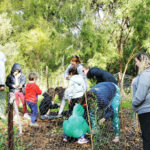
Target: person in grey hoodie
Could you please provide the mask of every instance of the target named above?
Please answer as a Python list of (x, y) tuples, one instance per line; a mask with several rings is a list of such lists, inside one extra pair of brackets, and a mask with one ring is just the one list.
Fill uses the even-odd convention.
[(85, 80), (86, 90), (88, 89), (88, 82), (86, 77), (83, 73), (83, 66), (81, 62), (79, 57), (76, 55), (74, 56), (73, 56), (71, 60), (71, 64), (69, 64), (65, 71), (64, 76), (66, 80), (67, 80), (71, 79), (69, 77), (69, 70), (72, 68), (76, 68), (77, 69), (77, 73), (82, 76), (83, 76), (84, 82)]
[(5, 118), (5, 90), (4, 92), (5, 86), (5, 63), (6, 59), (4, 53), (2, 52), (0, 52), (0, 118), (6, 119)]
[(136, 66), (139, 68), (139, 73), (135, 79), (133, 80), (132, 85), (132, 90), (133, 94), (132, 105), (135, 112), (138, 113), (138, 116), (142, 133), (143, 143), (143, 149), (146, 150), (150, 150), (150, 58), (146, 53), (142, 52), (140, 53), (138, 53), (135, 57)]

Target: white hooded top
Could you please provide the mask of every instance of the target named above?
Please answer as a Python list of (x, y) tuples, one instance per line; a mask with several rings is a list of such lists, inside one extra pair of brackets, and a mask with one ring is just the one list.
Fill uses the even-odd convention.
[(82, 75), (73, 75), (70, 79), (69, 83), (69, 87), (66, 89), (64, 95), (64, 99), (70, 100), (76, 98), (82, 97), (86, 90), (86, 87), (85, 82)]
[(3, 52), (0, 52), (0, 85), (5, 85), (5, 64), (6, 58)]

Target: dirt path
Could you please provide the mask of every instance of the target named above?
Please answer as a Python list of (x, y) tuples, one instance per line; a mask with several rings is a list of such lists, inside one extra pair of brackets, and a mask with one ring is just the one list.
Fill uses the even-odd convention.
[(38, 121), (39, 127), (30, 127), (29, 124), (30, 122), (26, 120), (21, 117), (22, 118), (23, 126), (23, 134), (22, 138), (24, 142), (24, 144), (28, 147), (25, 147), (29, 150), (71, 150), (78, 150), (83, 149), (81, 150), (86, 150), (90, 149), (90, 143), (81, 145), (76, 142), (77, 141), (71, 140), (70, 142), (66, 143), (65, 143), (62, 141), (63, 137), (62, 127), (63, 119), (51, 120), (41, 121), (43, 120), (38, 119)]
[[(92, 149), (90, 143), (79, 145), (76, 141), (72, 140), (68, 141), (70, 142), (65, 143), (62, 141), (63, 137), (62, 127), (63, 119), (65, 118), (60, 118), (52, 120), (43, 121), (39, 119), (37, 121), (39, 125), (40, 126), (36, 128), (28, 126), (31, 122), (25, 119), (24, 119), (22, 114), (21, 113), (21, 118), (23, 126), (23, 134), (21, 138), (23, 141), (23, 145), (25, 145), (26, 149), (29, 150), (88, 150)], [(104, 133), (100, 135), (99, 133), (98, 135), (98, 139), (97, 143), (102, 145), (102, 150), (124, 150), (122, 149), (131, 150), (142, 150), (142, 140), (140, 137), (140, 133), (137, 137), (136, 134), (136, 129), (135, 122), (131, 116), (130, 111), (126, 109), (124, 109), (122, 119), (120, 119), (120, 124), (121, 122), (120, 129), (120, 142), (117, 144), (112, 143), (113, 133), (112, 124), (111, 126), (111, 121), (108, 121), (104, 130)], [(107, 133), (111, 133), (112, 135), (108, 138), (104, 138), (107, 137)], [(87, 138), (91, 138), (89, 137), (87, 136)]]

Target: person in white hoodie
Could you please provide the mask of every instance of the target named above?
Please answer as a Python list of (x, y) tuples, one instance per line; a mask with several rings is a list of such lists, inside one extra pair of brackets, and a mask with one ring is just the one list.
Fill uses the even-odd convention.
[(71, 115), (73, 108), (75, 104), (80, 102), (80, 99), (84, 94), (86, 90), (86, 85), (84, 79), (82, 75), (78, 74), (77, 69), (73, 67), (74, 68), (70, 68), (69, 71), (70, 78), (69, 82), (69, 86), (68, 87), (65, 91), (64, 95), (60, 108), (58, 115), (58, 117), (61, 117), (61, 115), (63, 111), (65, 104), (66, 100), (70, 101), (69, 102), (69, 115)]
[(4, 92), (5, 86), (5, 64), (6, 58), (3, 52), (0, 52), (0, 118), (3, 118), (4, 120), (5, 116), (5, 90)]

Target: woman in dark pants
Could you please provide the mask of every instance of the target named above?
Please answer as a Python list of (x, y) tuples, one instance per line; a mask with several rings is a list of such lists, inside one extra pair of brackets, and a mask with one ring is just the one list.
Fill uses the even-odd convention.
[(141, 128), (143, 141), (143, 149), (146, 150), (150, 150), (150, 58), (147, 54), (142, 52), (143, 53), (138, 53), (135, 57), (136, 66), (139, 68), (139, 73), (135, 79), (133, 80), (132, 85), (133, 95), (132, 104), (133, 108), (138, 115), (139, 120)]

